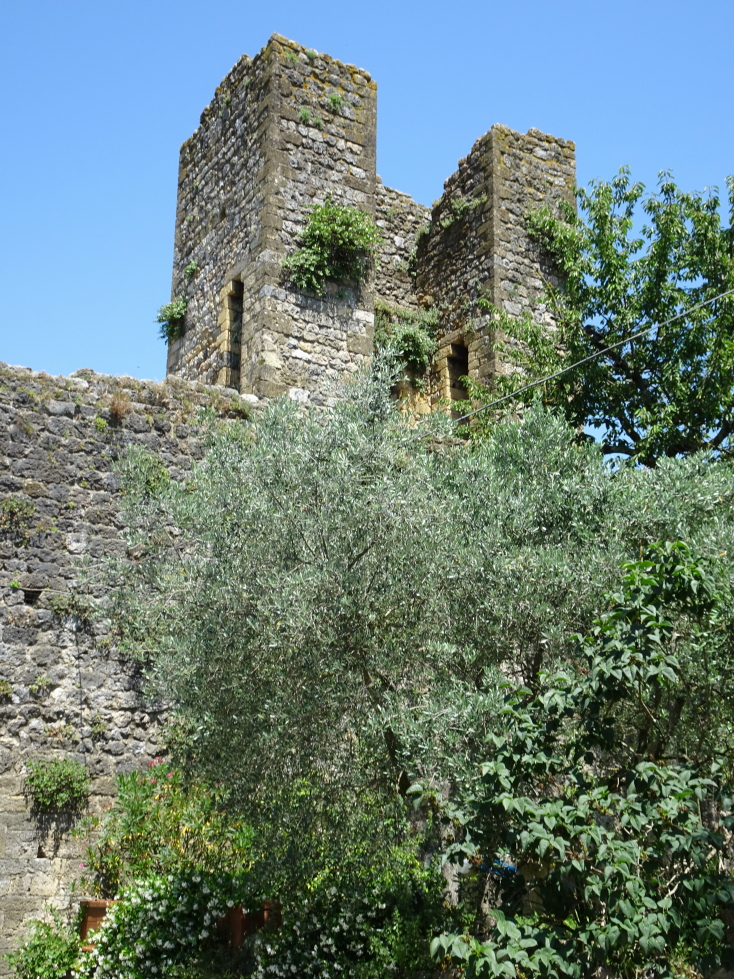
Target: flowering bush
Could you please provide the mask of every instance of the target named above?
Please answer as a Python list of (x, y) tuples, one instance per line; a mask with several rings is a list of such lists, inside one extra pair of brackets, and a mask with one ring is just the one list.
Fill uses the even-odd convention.
[(18, 950), (7, 955), (8, 963), (16, 979), (65, 979), (78, 956), (80, 943), (76, 928), (63, 924), (58, 915), (51, 911), (53, 923), (38, 921), (31, 922), (31, 932)]
[(190, 871), (164, 876), (153, 876), (132, 884), (121, 892), (119, 901), (111, 907), (94, 937), (95, 945), (92, 950), (83, 954), (72, 975), (78, 979), (148, 979), (153, 977), (176, 975), (176, 967), (188, 966), (213, 953), (217, 923), (231, 907), (243, 899), (244, 886), (243, 878), (229, 875)]
[(395, 847), (390, 851), (388, 866), (378, 869), (356, 863), (353, 867), (326, 875), (314, 882), (306, 896), (292, 906), (284, 908), (282, 928), (276, 930), (259, 932), (255, 939), (255, 966), (252, 979), (269, 979), (276, 976), (365, 979), (382, 979), (390, 975), (414, 978), (431, 972), (429, 940), (442, 914), (441, 876), (433, 869), (424, 869), (409, 851)]
[(198, 868), (203, 873), (224, 873), (236, 868), (242, 873), (251, 866), (253, 833), (249, 826), (227, 811), (227, 793), (221, 786), (210, 786), (200, 781), (191, 785), (185, 784), (181, 772), (161, 759), (155, 759), (146, 771), (118, 775), (116, 803), (101, 817), (88, 820), (79, 832), (86, 836), (91, 828), (98, 833), (96, 840), (86, 851), (87, 874), (81, 885), (90, 892), (104, 896), (116, 896), (120, 888), (137, 880)]

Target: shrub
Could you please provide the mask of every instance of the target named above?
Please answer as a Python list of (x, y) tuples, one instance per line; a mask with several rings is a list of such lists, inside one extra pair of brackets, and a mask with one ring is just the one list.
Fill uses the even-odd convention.
[(331, 93), (328, 97), (329, 104), (331, 109), (335, 113), (339, 111), (343, 104), (343, 99), (340, 94), (336, 93)]
[(444, 914), (440, 873), (434, 868), (424, 869), (408, 848), (392, 847), (382, 866), (358, 862), (322, 874), (309, 885), (290, 909), (285, 908), (282, 927), (277, 931), (257, 934), (255, 941), (256, 965), (252, 979), (263, 979), (270, 975), (316, 976), (331, 979), (348, 976), (352, 979), (380, 979), (387, 975), (415, 977), (431, 970), (428, 939)]
[(375, 349), (388, 351), (411, 372), (417, 375), (423, 375), (430, 365), (436, 346), (435, 336), (438, 323), (438, 316), (436, 310), (421, 310), (415, 313), (405, 310), (394, 308), (385, 303), (377, 302), (375, 309)]
[(243, 870), (251, 864), (252, 833), (249, 827), (227, 812), (225, 790), (220, 786), (209, 787), (200, 782), (186, 786), (180, 771), (163, 762), (152, 763), (148, 771), (120, 774), (117, 778), (117, 794), (114, 805), (102, 817), (89, 820), (79, 832), (98, 831), (98, 838), (86, 851), (85, 862), (91, 876), (82, 882), (90, 891), (113, 897), (120, 887), (137, 879), (195, 868), (207, 873), (224, 872), (235, 866)]
[(75, 927), (63, 925), (56, 913), (52, 912), (53, 924), (40, 921), (31, 922), (32, 931), (18, 950), (7, 955), (8, 963), (16, 979), (66, 979), (80, 952), (80, 942)]
[(57, 812), (77, 812), (84, 808), (88, 799), (90, 780), (86, 767), (75, 759), (68, 757), (28, 763), (28, 771), (25, 781), (25, 788), (34, 810), (42, 814)]
[(337, 205), (329, 196), (323, 205), (315, 205), (310, 210), (307, 225), (301, 237), (302, 246), (282, 263), (289, 280), (298, 288), (324, 295), (326, 280), (361, 282), (365, 279), (373, 257), (378, 237), (377, 231), (369, 216), (355, 208), (345, 205)]
[(114, 392), (111, 400), (109, 409), (112, 416), (116, 421), (121, 422), (124, 418), (131, 410), (131, 403), (130, 398), (127, 392), (119, 389)]
[(685, 684), (681, 668), (686, 645), (706, 661), (719, 641), (724, 600), (683, 543), (655, 544), (641, 561), (626, 564), (623, 593), (610, 595), (610, 609), (578, 648), (574, 672), (541, 677), (537, 692), (517, 690), (506, 705), (507, 731), (489, 738), (494, 749), (481, 767), (482, 776), (459, 811), (447, 812), (468, 834), (446, 852), (464, 854), (490, 868), (502, 864), (510, 870), (501, 891), (501, 908), (492, 912), (493, 923), (481, 938), (451, 935), (435, 939), (435, 954), (466, 962), (468, 975), (592, 976), (603, 966), (617, 976), (679, 976), (670, 957), (690, 949), (689, 962), (706, 973), (734, 950), (726, 945), (722, 912), (734, 906), (734, 882), (729, 871), (734, 808), (719, 758), (702, 767), (669, 751), (672, 705), (683, 699)]
[(0, 501), (0, 530), (5, 530), (13, 532), (17, 532), (26, 527), (36, 510), (31, 502), (16, 495), (11, 495)]
[(156, 320), (160, 325), (160, 337), (170, 342), (182, 336), (184, 320), (189, 301), (188, 297), (175, 297), (170, 303), (161, 307), (158, 311)]
[(184, 276), (187, 281), (191, 279), (199, 269), (198, 261), (192, 259), (187, 265), (184, 269)]
[(81, 957), (78, 973), (80, 977), (92, 974), (97, 979), (149, 979), (153, 975), (166, 976), (175, 975), (177, 967), (211, 959), (217, 946), (216, 925), (232, 906), (245, 900), (244, 878), (229, 874), (212, 875), (195, 869), (137, 880), (120, 893), (118, 902), (111, 907), (95, 935), (95, 947)]

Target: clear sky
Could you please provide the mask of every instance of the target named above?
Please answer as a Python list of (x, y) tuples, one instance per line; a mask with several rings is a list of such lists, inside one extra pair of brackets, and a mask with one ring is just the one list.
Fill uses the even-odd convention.
[(283, 0), (124, 0), (4, 0), (0, 6), (0, 98), (3, 109), (0, 163), (0, 360), (58, 374), (81, 368), (158, 379), (165, 373), (165, 349), (154, 322), (157, 307), (169, 300), (179, 145), (192, 134), (218, 83), (242, 53), (255, 54), (274, 31), (369, 71), (378, 84), (378, 171), (385, 182), (429, 205), (474, 141), (496, 121), (521, 131), (534, 127), (577, 142), (578, 183), (612, 175), (625, 163), (637, 178), (654, 187), (660, 169), (670, 169), (681, 186), (690, 190), (719, 185), (734, 171), (734, 54), (734, 0), (613, 0), (524, 0), (492, 0), (331, 2)]

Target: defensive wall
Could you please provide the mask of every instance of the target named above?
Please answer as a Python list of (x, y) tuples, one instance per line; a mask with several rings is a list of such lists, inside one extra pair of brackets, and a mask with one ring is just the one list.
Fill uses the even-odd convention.
[[(131, 444), (153, 451), (175, 479), (183, 478), (204, 450), (198, 412), (205, 407), (221, 419), (242, 418), (256, 401), (223, 388), (172, 378), (159, 384), (81, 370), (71, 377), (57, 377), (0, 364), (0, 678), (3, 682), (0, 695), (0, 955), (12, 948), (23, 923), (41, 914), (45, 903), (60, 907), (68, 905), (72, 882), (80, 876), (84, 840), (70, 837), (71, 824), (34, 818), (24, 791), (25, 764), (30, 760), (72, 756), (85, 764), (93, 780), (89, 811), (98, 812), (110, 801), (115, 774), (145, 767), (162, 749), (159, 738), (160, 705), (145, 703), (139, 664), (125, 659), (111, 647), (104, 624), (89, 621), (84, 611), (90, 597), (101, 597), (83, 584), (88, 571), (105, 557), (127, 557), (120, 511), (120, 480), (113, 470), (115, 460)], [(19, 516), (4, 504), (10, 501), (24, 503)], [(0, 974), (7, 974), (7, 961), (0, 957)]]
[[(70, 755), (85, 763), (92, 778), (91, 812), (108, 805), (115, 773), (141, 768), (160, 752), (160, 706), (145, 702), (139, 666), (116, 653), (101, 625), (84, 614), (86, 569), (108, 556), (126, 557), (115, 461), (129, 444), (154, 452), (174, 478), (182, 478), (205, 450), (197, 414), (205, 406), (223, 419), (240, 417), (263, 399), (284, 393), (299, 401), (328, 406), (334, 383), (356, 371), (373, 353), (375, 302), (400, 314), (432, 310), (438, 323), (438, 353), (426, 384), (425, 410), (465, 396), (459, 379), (464, 373), (491, 382), (492, 373), (510, 368), (499, 360), (489, 317), (478, 301), (484, 297), (513, 316), (527, 309), (544, 318), (544, 309), (533, 304), (553, 272), (526, 236), (524, 218), (529, 208), (573, 198), (574, 144), (531, 130), (525, 135), (497, 125), (477, 141), (431, 209), (384, 185), (375, 172), (376, 86), (368, 73), (274, 35), (258, 56), (241, 58), (219, 87), (195, 134), (181, 147), (172, 293), (189, 299), (182, 337), (168, 344), (167, 380), (159, 384), (81, 370), (66, 379), (0, 364), (0, 952), (13, 947), (26, 921), (41, 914), (45, 904), (68, 906), (85, 840), (70, 837), (69, 826), (35, 819), (23, 790), (27, 761)], [(366, 284), (331, 283), (324, 298), (301, 293), (283, 280), (282, 260), (296, 248), (311, 205), (329, 197), (369, 213), (381, 234), (377, 262)]]

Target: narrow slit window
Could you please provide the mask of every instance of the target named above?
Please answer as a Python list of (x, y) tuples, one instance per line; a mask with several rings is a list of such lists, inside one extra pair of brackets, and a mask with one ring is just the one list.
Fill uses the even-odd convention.
[(468, 393), (465, 386), (459, 379), (468, 376), (468, 349), (462, 344), (451, 344), (450, 354), (447, 359), (449, 390), (449, 397), (451, 401), (460, 401), (468, 399)]
[(220, 372), (220, 382), (239, 391), (240, 385), (242, 332), (243, 322), (243, 283), (239, 280), (233, 280), (229, 286), (225, 301), (223, 347), (222, 345), (223, 368)]

